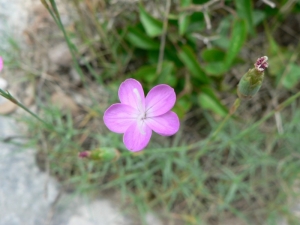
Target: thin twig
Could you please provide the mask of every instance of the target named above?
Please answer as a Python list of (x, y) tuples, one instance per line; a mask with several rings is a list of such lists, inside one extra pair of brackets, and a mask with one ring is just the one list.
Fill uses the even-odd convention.
[(294, 4), (298, 1), (296, 0), (288, 0), (280, 9), (280, 13), (284, 14), (286, 13), (292, 8), (293, 4)]
[[(283, 134), (284, 132), (282, 124), (282, 121), (280, 112), (275, 112), (274, 116), (275, 118), (276, 126), (279, 134)], [(278, 100), (276, 95), (275, 95), (272, 100), (272, 104), (275, 109), (278, 105)]]
[(209, 7), (215, 3), (221, 1), (219, 0), (212, 0), (204, 4), (192, 4), (188, 6), (180, 8), (179, 9), (180, 12), (184, 11), (195, 12), (200, 12), (207, 9)]
[(210, 37), (204, 36), (202, 35), (197, 33), (193, 33), (192, 36), (202, 41), (203, 41), (203, 42), (209, 49), (211, 46), (210, 42), (214, 40), (216, 40), (220, 38), (219, 36), (208, 36)]
[(206, 26), (207, 30), (210, 30), (212, 26), (211, 27), (211, 22), (210, 18), (208, 14), (208, 10), (206, 8), (203, 12), (205, 21), (206, 22)]
[(265, 4), (269, 5), (271, 8), (275, 8), (276, 6), (277, 5), (273, 2), (269, 0), (262, 0)]
[(166, 35), (168, 26), (168, 21), (169, 11), (170, 13), (171, 0), (167, 0), (166, 4), (166, 8), (165, 15), (163, 23), (163, 32), (161, 38), (160, 48), (159, 55), (159, 59), (157, 67), (156, 73), (159, 74), (161, 73), (163, 60), (164, 56), (164, 52), (166, 39)]
[(276, 112), (275, 115), (275, 119), (278, 132), (280, 135), (284, 133), (283, 127), (282, 125), (282, 121), (280, 112)]

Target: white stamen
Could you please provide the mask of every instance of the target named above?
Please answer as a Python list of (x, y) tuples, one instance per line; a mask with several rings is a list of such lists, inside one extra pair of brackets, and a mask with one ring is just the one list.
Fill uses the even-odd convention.
[(142, 102), (142, 97), (140, 95), (139, 91), (135, 88), (134, 87), (133, 91), (137, 98), (137, 107), (140, 113), (139, 114), (137, 118), (137, 123), (138, 123), (137, 125), (139, 130), (142, 135), (145, 135), (146, 133), (144, 129), (142, 129), (143, 124), (145, 119), (146, 119), (146, 111), (145, 113), (144, 108)]
[(142, 126), (144, 122), (143, 120), (139, 120), (138, 123), (138, 125), (137, 125), (141, 134), (144, 135), (146, 134), (145, 130), (141, 128), (143, 127)]
[(133, 91), (137, 98), (138, 102), (137, 103), (137, 107), (140, 112), (143, 112), (142, 98), (141, 98), (140, 94), (136, 88), (134, 88)]

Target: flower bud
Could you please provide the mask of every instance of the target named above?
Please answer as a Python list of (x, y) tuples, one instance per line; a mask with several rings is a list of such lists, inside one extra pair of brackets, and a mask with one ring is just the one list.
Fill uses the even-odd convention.
[(261, 86), (263, 81), (264, 75), (264, 71), (268, 66), (268, 61), (267, 63), (268, 58), (267, 56), (263, 56), (263, 57), (258, 58), (255, 64), (254, 65), (255, 67), (251, 69), (245, 74), (243, 76), (238, 84), (237, 93), (240, 99), (250, 99), (257, 93)]
[(103, 147), (101, 148), (88, 151), (85, 151), (78, 153), (78, 157), (82, 158), (86, 158), (94, 160), (109, 161), (116, 160), (118, 159), (120, 154), (118, 150), (117, 150), (113, 148)]

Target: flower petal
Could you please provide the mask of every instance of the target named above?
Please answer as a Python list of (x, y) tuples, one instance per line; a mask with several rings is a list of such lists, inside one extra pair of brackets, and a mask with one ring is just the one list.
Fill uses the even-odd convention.
[(114, 132), (119, 133), (125, 133), (125, 131), (133, 124), (131, 123), (135, 123), (137, 117), (137, 113), (138, 113), (136, 109), (130, 106), (121, 103), (117, 103), (110, 106), (105, 112), (103, 118), (104, 122), (108, 129)]
[(159, 116), (164, 114), (172, 109), (175, 103), (176, 99), (176, 95), (173, 88), (172, 88), (168, 85), (164, 84), (160, 84), (151, 89), (146, 97), (146, 109), (147, 117), (152, 117)]
[(147, 125), (148, 126), (154, 131), (159, 134), (163, 136), (169, 136), (173, 135), (179, 130), (180, 124), (179, 119), (176, 113), (170, 111), (160, 116), (148, 118), (145, 121)]
[(3, 60), (1, 56), (0, 58), (0, 72), (2, 70), (3, 66)]
[(135, 152), (144, 149), (147, 145), (150, 139), (152, 134), (152, 130), (142, 121), (138, 122), (140, 123), (133, 123), (128, 129), (125, 133), (123, 137), (123, 141), (128, 150)]
[(133, 79), (127, 79), (120, 85), (118, 93), (120, 101), (124, 104), (129, 105), (139, 110), (140, 110), (144, 111), (145, 107), (145, 99), (144, 92), (142, 86), (137, 80)]

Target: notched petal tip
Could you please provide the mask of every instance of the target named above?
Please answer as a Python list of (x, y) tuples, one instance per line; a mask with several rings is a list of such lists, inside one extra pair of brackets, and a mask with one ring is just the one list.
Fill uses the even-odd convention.
[(147, 118), (145, 121), (147, 125), (148, 126), (154, 131), (159, 134), (163, 136), (171, 136), (178, 132), (178, 131), (180, 127), (180, 122), (178, 117), (176, 113), (171, 111), (159, 116), (151, 118)]
[(121, 102), (121, 103), (132, 106), (133, 107), (139, 110), (144, 110), (145, 104), (145, 97), (144, 92), (142, 86), (139, 81), (135, 80), (136, 79), (129, 78), (122, 82), (119, 88), (118, 95)]
[(176, 95), (174, 89), (168, 85), (164, 84), (160, 84), (152, 88), (149, 92), (146, 97), (146, 107), (147, 117), (153, 117), (162, 115), (166, 113), (172, 109), (175, 104), (176, 100)]
[[(144, 123), (140, 124), (136, 123), (133, 123), (126, 131), (124, 134), (123, 139), (123, 141), (126, 147), (129, 151), (135, 152), (143, 150), (148, 144), (152, 135), (152, 130)], [(144, 132), (142, 133), (140, 132), (141, 128)]]

